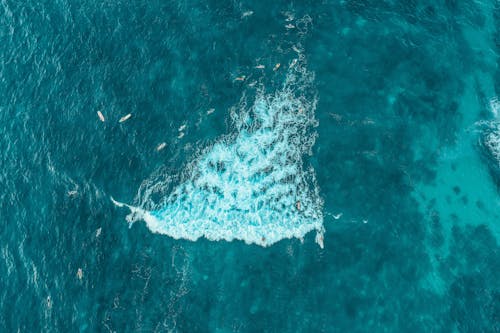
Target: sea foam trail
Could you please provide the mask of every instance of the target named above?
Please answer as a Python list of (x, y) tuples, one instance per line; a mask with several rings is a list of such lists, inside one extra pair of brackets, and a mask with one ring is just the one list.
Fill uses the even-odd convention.
[[(143, 208), (128, 206), (131, 210), (128, 221), (144, 220), (151, 231), (179, 239), (198, 240), (201, 236), (211, 240), (239, 240), (264, 246), (268, 246), (285, 238), (303, 238), (309, 231), (317, 230), (316, 241), (323, 248), (323, 224), (322, 203), (313, 168), (304, 166), (303, 157), (310, 153), (316, 137), (314, 129), (317, 125), (314, 115), (316, 104), (316, 96), (312, 89), (313, 75), (305, 70), (302, 59), (288, 71), (283, 87), (274, 93), (265, 93), (263, 88), (258, 92), (252, 105), (248, 107), (244, 100), (230, 111), (235, 133), (223, 137), (200, 152), (197, 157), (188, 164), (176, 184), (172, 185), (172, 180), (166, 175), (144, 182), (137, 200)], [(159, 189), (169, 189), (157, 203), (152, 199)]]

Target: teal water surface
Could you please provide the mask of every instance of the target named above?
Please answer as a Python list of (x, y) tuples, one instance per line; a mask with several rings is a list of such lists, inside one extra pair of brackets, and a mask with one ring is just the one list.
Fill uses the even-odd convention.
[[(1, 1), (0, 11), (0, 332), (500, 332), (500, 112), (499, 91), (500, 5), (495, 1), (257, 1)], [(133, 207), (114, 205), (110, 197)]]

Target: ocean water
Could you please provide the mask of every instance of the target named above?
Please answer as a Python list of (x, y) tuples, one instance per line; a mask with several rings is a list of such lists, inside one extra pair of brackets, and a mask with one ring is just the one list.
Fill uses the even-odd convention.
[(500, 4), (496, 1), (270, 1), (1, 1), (0, 12), (0, 332), (500, 332), (500, 26)]

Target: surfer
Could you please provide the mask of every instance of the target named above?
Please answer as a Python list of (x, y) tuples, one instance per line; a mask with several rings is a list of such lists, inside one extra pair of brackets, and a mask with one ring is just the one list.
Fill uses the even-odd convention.
[(120, 118), (119, 123), (122, 123), (126, 121), (131, 118), (132, 114), (128, 114)]
[(163, 142), (159, 144), (156, 149), (158, 151), (160, 151), (166, 147), (166, 143), (164, 142)]
[(243, 18), (253, 15), (254, 12), (250, 10), (248, 11), (243, 12), (242, 17)]
[(98, 116), (101, 121), (101, 122), (105, 122), (105, 118), (101, 111), (97, 111)]

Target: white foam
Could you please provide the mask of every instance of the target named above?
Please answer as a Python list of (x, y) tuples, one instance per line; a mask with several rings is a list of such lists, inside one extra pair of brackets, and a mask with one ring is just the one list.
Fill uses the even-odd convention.
[[(315, 240), (323, 247), (323, 224), (322, 203), (313, 168), (304, 168), (303, 156), (310, 153), (316, 137), (314, 129), (317, 125), (314, 115), (316, 104), (316, 97), (311, 88), (313, 75), (305, 70), (302, 58), (289, 72), (282, 89), (272, 94), (258, 93), (252, 106), (248, 108), (244, 98), (238, 106), (232, 109), (231, 116), (235, 130), (232, 134), (220, 138), (217, 142), (200, 152), (199, 156), (189, 163), (175, 186), (168, 174), (146, 181), (138, 198), (141, 207), (128, 206), (132, 212), (127, 218), (131, 223), (139, 219), (144, 220), (151, 231), (179, 239), (198, 240), (201, 236), (211, 240), (239, 240), (264, 246), (268, 246), (285, 238), (303, 238), (306, 233), (315, 230), (319, 233)], [(167, 189), (158, 203), (152, 201), (158, 189)]]
[(483, 140), (484, 144), (490, 153), (497, 162), (500, 168), (500, 122), (493, 121), (489, 123), (489, 127), (485, 135)]
[(500, 102), (497, 97), (494, 97), (490, 99), (489, 103), (490, 105), (490, 109), (495, 118), (496, 118), (499, 116), (500, 112)]

